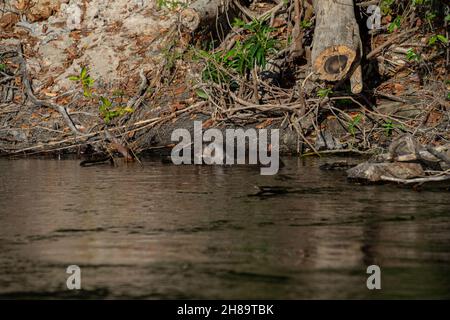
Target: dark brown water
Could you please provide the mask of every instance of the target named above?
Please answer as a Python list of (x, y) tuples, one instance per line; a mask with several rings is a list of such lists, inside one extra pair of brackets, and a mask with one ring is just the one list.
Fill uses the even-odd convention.
[[(0, 298), (273, 298), (277, 299), (326, 298), (450, 298), (450, 192), (414, 191), (393, 186), (361, 186), (348, 183), (343, 172), (320, 171), (318, 166), (329, 159), (285, 160), (286, 165), (277, 176), (260, 176), (258, 168), (246, 167), (172, 166), (150, 161), (116, 168), (105, 166), (82, 168), (74, 160), (0, 160)], [(372, 264), (380, 265), (382, 274), (382, 290), (370, 292), (366, 286), (366, 267)], [(74, 264), (80, 266), (82, 273), (82, 291), (69, 291), (66, 287), (66, 267)], [(255, 185), (290, 186), (292, 193), (268, 197), (248, 196), (256, 193)]]

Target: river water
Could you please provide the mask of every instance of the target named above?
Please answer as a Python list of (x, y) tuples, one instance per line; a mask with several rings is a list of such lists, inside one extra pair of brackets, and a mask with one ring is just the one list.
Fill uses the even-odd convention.
[[(159, 298), (220, 299), (401, 298), (450, 298), (450, 192), (424, 191), (419, 192), (395, 186), (362, 186), (346, 182), (345, 172), (321, 171), (319, 165), (336, 159), (292, 159), (284, 159), (286, 166), (275, 176), (260, 176), (258, 168), (246, 166), (224, 167), (200, 166), (173, 166), (150, 160), (118, 167), (100, 166), (82, 168), (76, 160), (0, 160), (0, 298)], [(66, 267), (77, 264), (81, 269), (81, 290), (68, 291)], [(381, 290), (368, 290), (366, 267), (375, 264), (381, 267)], [(258, 191), (255, 186), (289, 187), (289, 193), (267, 196), (254, 196)]]

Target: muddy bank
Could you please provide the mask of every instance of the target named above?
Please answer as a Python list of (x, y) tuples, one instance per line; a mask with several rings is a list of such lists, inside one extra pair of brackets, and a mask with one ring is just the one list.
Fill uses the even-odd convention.
[[(89, 146), (97, 152), (112, 153), (117, 156), (143, 153), (172, 147), (171, 134), (176, 127), (192, 130), (193, 120), (202, 120), (205, 128), (281, 128), (281, 153), (304, 154), (338, 153), (373, 154), (387, 148), (391, 140), (405, 133), (412, 134), (421, 144), (444, 145), (450, 141), (450, 110), (448, 92), (448, 46), (443, 39), (446, 24), (442, 12), (433, 7), (416, 6), (407, 1), (401, 6), (393, 5), (381, 20), (382, 28), (375, 30), (363, 29), (367, 16), (364, 3), (356, 2), (356, 20), (360, 24), (363, 56), (361, 61), (364, 90), (354, 95), (349, 88), (351, 81), (323, 81), (311, 73), (311, 62), (308, 53), (313, 43), (315, 27), (315, 15), (310, 3), (294, 1), (276, 4), (269, 1), (259, 1), (247, 6), (242, 4), (236, 9), (238, 20), (221, 29), (223, 34), (219, 35), (211, 30), (186, 30), (177, 22), (188, 4), (167, 2), (156, 5), (153, 1), (103, 0), (23, 0), (7, 2), (2, 9), (0, 21), (0, 153), (22, 155), (41, 153), (80, 153)], [(247, 58), (262, 36), (271, 46), (250, 65)], [(434, 20), (424, 25), (424, 14), (431, 10), (437, 11)], [(394, 22), (398, 15), (403, 19), (399, 27)]]

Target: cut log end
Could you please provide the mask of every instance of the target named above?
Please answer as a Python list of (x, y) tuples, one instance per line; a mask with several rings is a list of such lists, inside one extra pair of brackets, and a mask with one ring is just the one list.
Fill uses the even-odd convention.
[(318, 55), (313, 63), (314, 70), (318, 75), (321, 80), (333, 81), (337, 81), (342, 79), (346, 76), (350, 69), (356, 57), (356, 52), (355, 50), (344, 45), (330, 47), (324, 50)]
[(312, 68), (320, 80), (331, 81), (340, 81), (346, 79), (352, 71), (355, 65), (355, 61), (360, 51), (360, 41), (359, 29), (354, 10), (354, 0), (341, 0), (337, 1), (325, 0), (314, 0), (313, 2), (316, 15), (316, 24), (314, 33), (312, 55)]

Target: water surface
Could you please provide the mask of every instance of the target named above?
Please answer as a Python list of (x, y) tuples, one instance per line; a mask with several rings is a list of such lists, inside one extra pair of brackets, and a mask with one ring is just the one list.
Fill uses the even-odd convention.
[[(0, 160), (0, 298), (200, 298), (218, 299), (403, 298), (450, 298), (450, 192), (423, 191), (419, 192), (395, 186), (364, 186), (348, 183), (343, 172), (320, 171), (319, 165), (335, 159), (285, 159), (286, 166), (275, 176), (261, 176), (257, 167), (171, 166), (152, 161), (118, 167), (102, 166), (82, 168), (76, 160)], [(66, 287), (66, 267), (77, 264), (82, 269), (82, 291), (69, 291)], [(366, 267), (373, 264), (380, 265), (382, 273), (382, 290), (371, 291), (366, 288)], [(263, 197), (254, 196), (257, 186), (284, 186), (292, 188), (288, 194)]]

